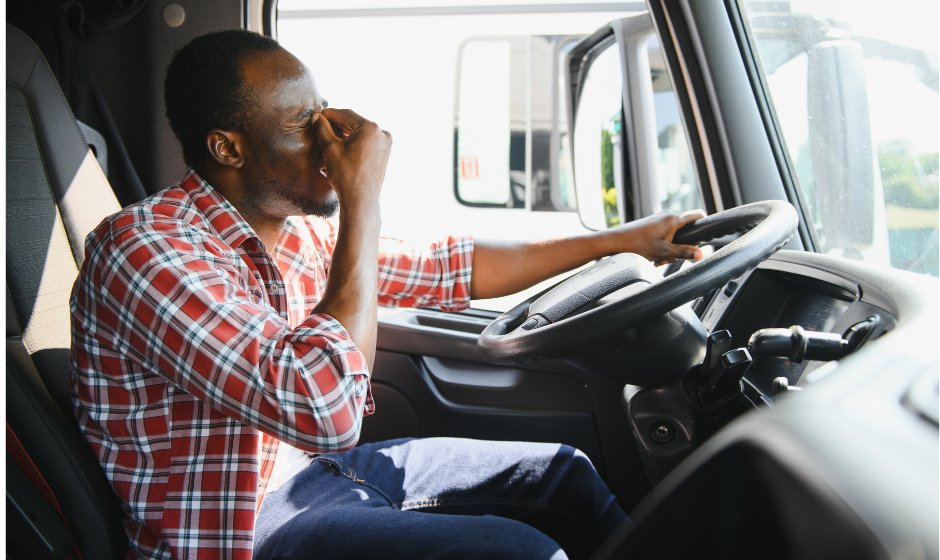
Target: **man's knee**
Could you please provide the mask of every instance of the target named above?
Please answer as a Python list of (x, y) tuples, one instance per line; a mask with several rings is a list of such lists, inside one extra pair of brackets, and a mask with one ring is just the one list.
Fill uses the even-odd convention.
[(599, 476), (593, 464), (586, 454), (576, 448), (566, 445), (561, 445), (557, 456), (562, 459), (558, 463), (559, 468), (559, 473), (566, 478), (582, 481), (591, 481), (600, 480)]
[[(513, 520), (487, 515), (473, 518), (475, 527), (467, 535), (471, 541), (457, 546), (469, 553), (466, 558), (479, 558), (517, 560), (567, 560), (568, 557), (557, 542), (545, 534), (526, 524)], [(486, 538), (477, 538), (486, 534)]]

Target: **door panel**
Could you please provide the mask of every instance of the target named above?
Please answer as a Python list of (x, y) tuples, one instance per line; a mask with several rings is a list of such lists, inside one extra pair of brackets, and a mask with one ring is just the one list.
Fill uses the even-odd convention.
[(470, 405), (497, 406), (524, 409), (563, 410), (593, 413), (593, 404), (586, 386), (575, 378), (560, 374), (541, 371), (528, 371), (441, 358), (423, 357), (419, 360), (428, 372), (433, 383), (443, 396), (457, 403)]
[(510, 441), (530, 441), (562, 443), (578, 448), (588, 456), (627, 512), (651, 490), (621, 403), (622, 381), (586, 373), (560, 360), (529, 363), (508, 368), (487, 364), (475, 349), (477, 336), (498, 314), (476, 310), (454, 313), (416, 309), (384, 311), (379, 318), (378, 347), (372, 379), (376, 413), (364, 419), (360, 443), (404, 437), (458, 437)]
[[(381, 384), (404, 395), (415, 411), (418, 422), (418, 437), (461, 437), (510, 441), (537, 441), (563, 443), (576, 447), (585, 452), (603, 475), (603, 463), (593, 413), (545, 409), (523, 409), (515, 406), (475, 404), (461, 404), (446, 397), (438, 388), (421, 359), (397, 353), (377, 351), (374, 379), (376, 384)], [(379, 429), (390, 435), (399, 432), (404, 435), (409, 431), (408, 420), (392, 415), (401, 409), (399, 403), (392, 404), (388, 415), (381, 413), (383, 403), (376, 401), (376, 415), (364, 419), (363, 438), (369, 435), (366, 425), (372, 423), (383, 425)], [(501, 389), (487, 389), (495, 392)]]

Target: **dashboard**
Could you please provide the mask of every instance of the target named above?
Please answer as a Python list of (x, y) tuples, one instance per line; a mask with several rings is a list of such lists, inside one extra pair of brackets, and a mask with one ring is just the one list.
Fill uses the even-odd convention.
[[(756, 357), (742, 382), (749, 403), (700, 433), (702, 425), (716, 420), (713, 414), (690, 415), (668, 388), (624, 389), (624, 400), (650, 475), (659, 481), (654, 492), (630, 513), (637, 527), (623, 535), (610, 557), (752, 557), (748, 551), (761, 550), (760, 556), (787, 558), (938, 558), (937, 437), (940, 378), (937, 367), (938, 291), (935, 278), (809, 253), (782, 250), (762, 264), (720, 288), (696, 308), (709, 335), (726, 328), (732, 335), (732, 348), (745, 347), (754, 330), (801, 325), (805, 330), (842, 334), (854, 324), (876, 316), (875, 323), (857, 350), (835, 361), (794, 363), (782, 358)], [(773, 378), (782, 376), (805, 391), (771, 397)], [(654, 430), (668, 423), (678, 428), (670, 441), (653, 441)], [(728, 511), (736, 511), (736, 524), (726, 524)], [(734, 543), (741, 550), (727, 551), (727, 543)]]
[[(885, 310), (862, 301), (862, 290), (859, 285), (823, 270), (802, 264), (777, 260), (769, 260), (761, 263), (758, 267), (731, 281), (714, 293), (700, 313), (703, 324), (709, 334), (721, 330), (728, 330), (732, 338), (731, 348), (746, 348), (750, 337), (758, 330), (768, 328), (788, 328), (796, 324), (811, 332), (828, 332), (841, 335), (853, 326), (868, 320), (874, 321), (874, 326), (866, 335), (863, 344), (880, 336), (895, 326), (896, 318)], [(796, 362), (784, 357), (753, 356), (753, 363), (744, 378), (746, 395), (756, 404), (766, 403), (771, 394), (774, 378), (785, 377), (791, 386), (798, 386), (805, 377), (816, 378), (828, 371), (824, 369), (815, 377), (811, 374), (827, 362), (809, 361)]]
[[(732, 348), (746, 347), (750, 336), (759, 329), (801, 326), (808, 331), (842, 333), (858, 322), (876, 316), (875, 324), (856, 351), (836, 361), (793, 363), (781, 358), (757, 357), (743, 379), (745, 397), (722, 412), (691, 410), (679, 379), (661, 386), (624, 385), (620, 377), (591, 374), (558, 359), (506, 367), (487, 366), (475, 347), (477, 336), (496, 315), (488, 312), (437, 313), (425, 310), (390, 310), (380, 318), (379, 349), (373, 388), (388, 421), (372, 422), (373, 429), (400, 424), (409, 409), (417, 436), (421, 411), (439, 409), (433, 423), (420, 423), (420, 434), (477, 437), (475, 430), (498, 430), (502, 438), (552, 441), (562, 438), (586, 453), (619, 495), (642, 494), (630, 512), (634, 527), (611, 541), (610, 557), (709, 557), (702, 551), (721, 550), (730, 541), (745, 547), (739, 553), (711, 557), (759, 557), (800, 558), (938, 558), (938, 405), (940, 398), (937, 337), (940, 290), (934, 278), (806, 252), (782, 250), (693, 306), (705, 335), (728, 329)], [(617, 453), (634, 453), (655, 489), (649, 493), (642, 487), (631, 459), (617, 463)], [(803, 391), (773, 396), (773, 379), (783, 377)], [(397, 402), (391, 398), (392, 389), (402, 394)], [(677, 351), (667, 343), (662, 353)]]

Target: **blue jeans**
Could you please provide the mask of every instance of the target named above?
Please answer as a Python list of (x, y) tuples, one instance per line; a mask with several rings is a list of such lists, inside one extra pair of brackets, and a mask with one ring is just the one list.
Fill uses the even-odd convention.
[(365, 558), (402, 559), (511, 558), (554, 559), (587, 557), (627, 518), (584, 454), (568, 446), (555, 444), (484, 441), (446, 438), (402, 439), (362, 445), (346, 452), (319, 456), (311, 466), (274, 492), (266, 496), (256, 522), (254, 557), (260, 559), (307, 558)]

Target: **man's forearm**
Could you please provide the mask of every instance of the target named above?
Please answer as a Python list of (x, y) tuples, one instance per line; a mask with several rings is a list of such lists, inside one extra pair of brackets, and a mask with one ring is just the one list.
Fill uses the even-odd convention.
[(672, 237), (680, 227), (705, 215), (702, 211), (696, 210), (678, 214), (666, 211), (607, 230), (560, 239), (534, 242), (476, 240), (470, 286), (471, 297), (475, 299), (499, 297), (511, 294), (601, 257), (622, 252), (637, 253), (660, 265), (678, 259), (698, 259), (703, 255), (696, 247), (671, 244)]
[[(377, 290), (379, 237), (381, 225), (379, 198), (392, 141), (390, 135), (372, 122), (349, 110), (324, 109), (322, 113), (315, 114), (311, 121), (322, 153), (324, 166), (320, 172), (327, 176), (340, 204), (341, 219), (325, 291), (322, 299), (313, 311), (326, 313), (338, 320), (364, 355), (370, 372), (374, 362), (377, 328)], [(333, 131), (332, 124), (342, 125), (343, 138), (337, 137)]]
[(323, 297), (313, 311), (328, 314), (338, 321), (348, 332), (352, 340), (365, 356), (370, 372), (374, 361), (377, 327), (377, 288), (379, 235), (381, 223), (377, 203), (356, 208), (344, 209), (332, 258), (329, 277)]
[(476, 299), (499, 297), (511, 294), (601, 257), (605, 254), (597, 239), (588, 235), (536, 242), (489, 240), (474, 240), (473, 270), (470, 285), (471, 298)]

